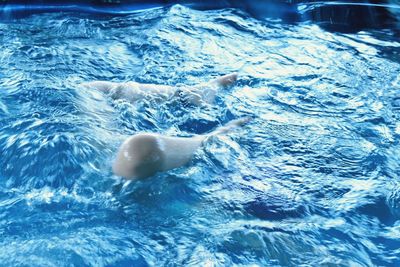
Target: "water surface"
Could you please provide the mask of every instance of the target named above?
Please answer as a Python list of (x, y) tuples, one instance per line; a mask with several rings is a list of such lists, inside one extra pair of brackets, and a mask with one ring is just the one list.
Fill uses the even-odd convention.
[[(70, 13), (39, 14), (0, 23), (0, 263), (5, 266), (257, 266), (395, 266), (400, 264), (400, 182), (399, 177), (400, 93), (400, 43), (390, 30), (363, 31), (353, 34), (328, 32), (311, 23), (286, 24), (278, 20), (257, 20), (236, 9), (197, 11), (177, 5), (171, 7), (145, 10), (124, 16), (97, 17), (93, 15)], [(182, 136), (208, 132), (229, 121), (244, 116), (251, 116), (255, 119), (243, 129), (214, 139), (198, 152), (190, 165), (141, 181), (128, 184), (111, 174), (110, 163), (120, 143), (131, 134), (146, 131)], [(214, 105), (195, 107), (173, 100), (161, 105), (145, 100), (133, 104), (120, 100), (113, 100), (98, 92), (80, 87), (79, 83), (92, 80), (133, 81), (161, 84), (196, 84), (238, 70), (241, 77), (237, 85), (220, 93)]]

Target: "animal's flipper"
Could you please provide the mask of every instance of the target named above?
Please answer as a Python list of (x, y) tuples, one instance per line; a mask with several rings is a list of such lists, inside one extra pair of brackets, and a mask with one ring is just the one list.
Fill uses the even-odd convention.
[(213, 83), (221, 87), (227, 87), (232, 85), (237, 81), (238, 75), (237, 73), (232, 73), (230, 74), (226, 74), (228, 75), (221, 76), (213, 80), (212, 83)]
[(245, 117), (243, 118), (242, 118), (231, 121), (225, 125), (219, 128), (207, 135), (207, 137), (216, 136), (214, 135), (224, 134), (228, 133), (237, 128), (242, 126), (250, 121), (251, 121), (252, 118), (250, 117)]

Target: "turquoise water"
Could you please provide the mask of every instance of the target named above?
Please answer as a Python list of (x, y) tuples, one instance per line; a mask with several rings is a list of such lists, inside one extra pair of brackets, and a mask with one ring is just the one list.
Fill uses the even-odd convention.
[[(177, 5), (172, 7), (146, 10), (123, 16), (100, 17), (71, 13), (39, 14), (0, 24), (0, 266), (347, 266), (396, 266), (400, 264), (400, 182), (399, 178), (400, 92), (400, 43), (390, 30), (363, 31), (353, 35), (328, 32), (311, 23), (286, 24), (276, 20), (257, 20), (236, 9), (197, 11)], [(254, 120), (241, 130), (214, 139), (198, 152), (189, 165), (142, 181), (128, 183), (112, 175), (110, 163), (120, 143), (130, 135), (142, 131), (157, 132), (177, 136), (186, 136), (208, 132), (229, 121), (244, 116), (253, 116)], [(79, 83), (92, 80), (134, 81), (161, 84), (197, 84), (237, 70), (241, 76), (235, 86), (220, 93), (215, 104), (197, 107), (173, 100), (161, 105), (145, 100), (132, 104), (122, 100), (114, 100), (96, 91), (82, 88)]]

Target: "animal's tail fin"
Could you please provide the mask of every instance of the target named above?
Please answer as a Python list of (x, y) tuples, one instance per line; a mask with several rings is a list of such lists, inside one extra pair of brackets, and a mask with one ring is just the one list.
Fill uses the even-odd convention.
[(238, 77), (238, 74), (236, 73), (232, 73), (216, 78), (211, 82), (217, 85), (222, 87), (226, 87), (231, 85), (235, 83)]
[(231, 121), (225, 125), (219, 128), (207, 135), (209, 137), (216, 135), (223, 134), (230, 132), (236, 128), (240, 127), (249, 122), (252, 118), (250, 117), (245, 117), (243, 118), (242, 118)]

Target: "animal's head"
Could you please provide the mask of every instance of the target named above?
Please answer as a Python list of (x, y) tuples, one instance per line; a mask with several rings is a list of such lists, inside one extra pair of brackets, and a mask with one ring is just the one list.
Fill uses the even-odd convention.
[(116, 175), (121, 176), (127, 179), (145, 178), (153, 175), (160, 170), (162, 159), (162, 154), (159, 145), (157, 136), (150, 134), (137, 134), (127, 139), (120, 147), (113, 165), (113, 171)]

